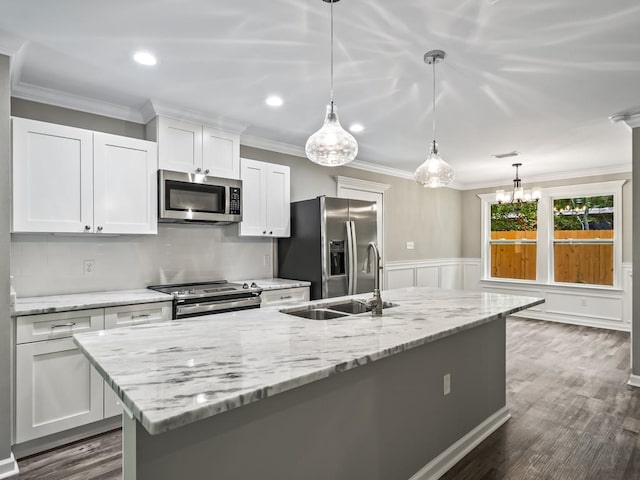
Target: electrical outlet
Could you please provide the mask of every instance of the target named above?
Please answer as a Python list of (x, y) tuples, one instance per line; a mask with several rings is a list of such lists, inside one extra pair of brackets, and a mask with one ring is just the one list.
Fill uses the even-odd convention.
[(83, 270), (85, 275), (93, 275), (95, 271), (95, 260), (91, 259), (87, 259), (89, 260), (84, 260), (84, 270)]
[(587, 299), (583, 298), (584, 299), (581, 299), (580, 303), (582, 307), (587, 307)]
[(451, 375), (452, 374), (448, 373), (444, 375), (443, 380), (443, 395), (445, 396), (450, 394), (451, 392)]
[(411, 250), (415, 248), (415, 245), (413, 241), (407, 241), (406, 244), (406, 248), (409, 250)]

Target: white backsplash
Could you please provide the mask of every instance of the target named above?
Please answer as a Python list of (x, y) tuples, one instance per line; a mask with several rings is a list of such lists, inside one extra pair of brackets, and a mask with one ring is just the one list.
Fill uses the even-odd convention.
[[(11, 245), (11, 269), (14, 287), (19, 297), (69, 293), (140, 288), (153, 284), (224, 279), (268, 278), (272, 276), (273, 243), (271, 239), (238, 237), (238, 225), (213, 226), (162, 224), (158, 228), (158, 235), (127, 235), (108, 237), (41, 234), (13, 234)], [(95, 270), (89, 274), (84, 272), (84, 260), (95, 260)]]

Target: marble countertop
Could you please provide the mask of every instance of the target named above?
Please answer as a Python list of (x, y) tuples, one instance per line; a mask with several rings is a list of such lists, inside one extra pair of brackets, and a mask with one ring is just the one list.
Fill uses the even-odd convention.
[(94, 308), (99, 308), (111, 306), (158, 302), (172, 301), (172, 296), (144, 288), (142, 289), (109, 291), (46, 296), (18, 298), (11, 312), (11, 316), (18, 316), (80, 310)]
[[(11, 316), (19, 316), (79, 310), (112, 306), (167, 301), (172, 301), (172, 297), (166, 294), (143, 288), (141, 289), (109, 291), (32, 297), (18, 298), (15, 305), (11, 311)], [(264, 290), (273, 290), (287, 288), (310, 286), (310, 282), (276, 278), (267, 278), (263, 279), (234, 280), (235, 283), (254, 282)]]
[(243, 283), (245, 282), (251, 284), (251, 282), (255, 282), (258, 286), (264, 290), (275, 290), (280, 289), (302, 287), (306, 287), (311, 285), (311, 283), (307, 281), (294, 280), (277, 278), (266, 278), (262, 279), (236, 280), (232, 282), (237, 283)]
[[(544, 302), (539, 298), (414, 287), (382, 292), (383, 300), (397, 303), (396, 307), (385, 309), (382, 317), (373, 317), (368, 313), (327, 321), (308, 320), (270, 309), (258, 309), (74, 335), (74, 340), (140, 423), (152, 434), (161, 433), (356, 367), (494, 320), (504, 314), (513, 313)], [(335, 303), (337, 299), (310, 302), (321, 305)], [(369, 294), (355, 297), (368, 298)]]

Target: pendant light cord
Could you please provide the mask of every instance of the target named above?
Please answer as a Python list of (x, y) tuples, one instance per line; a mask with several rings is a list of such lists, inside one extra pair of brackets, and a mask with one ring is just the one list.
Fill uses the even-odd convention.
[(436, 138), (436, 78), (435, 80), (436, 72), (436, 67), (435, 69), (436, 62), (436, 58), (434, 57), (432, 65), (433, 69), (433, 122), (432, 126), (433, 130), (433, 138), (434, 148), (435, 150)]
[(331, 28), (330, 32), (330, 45), (331, 53), (330, 57), (331, 59), (330, 63), (331, 65), (330, 69), (331, 81), (330, 80), (331, 90), (330, 94), (331, 96), (331, 111), (333, 114), (334, 98), (334, 29), (333, 10), (333, 6), (334, 0), (331, 0), (330, 5)]

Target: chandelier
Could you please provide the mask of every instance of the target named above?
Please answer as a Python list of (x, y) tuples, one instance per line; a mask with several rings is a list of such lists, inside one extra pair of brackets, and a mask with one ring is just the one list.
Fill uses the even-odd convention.
[(518, 169), (523, 165), (520, 163), (511, 164), (516, 170), (515, 178), (513, 180), (513, 189), (511, 192), (503, 190), (496, 190), (496, 200), (498, 204), (515, 204), (517, 209), (521, 203), (539, 202), (541, 196), (541, 190), (539, 187), (535, 187), (530, 190), (524, 190), (522, 186), (522, 181), (519, 177), (519, 173)]

